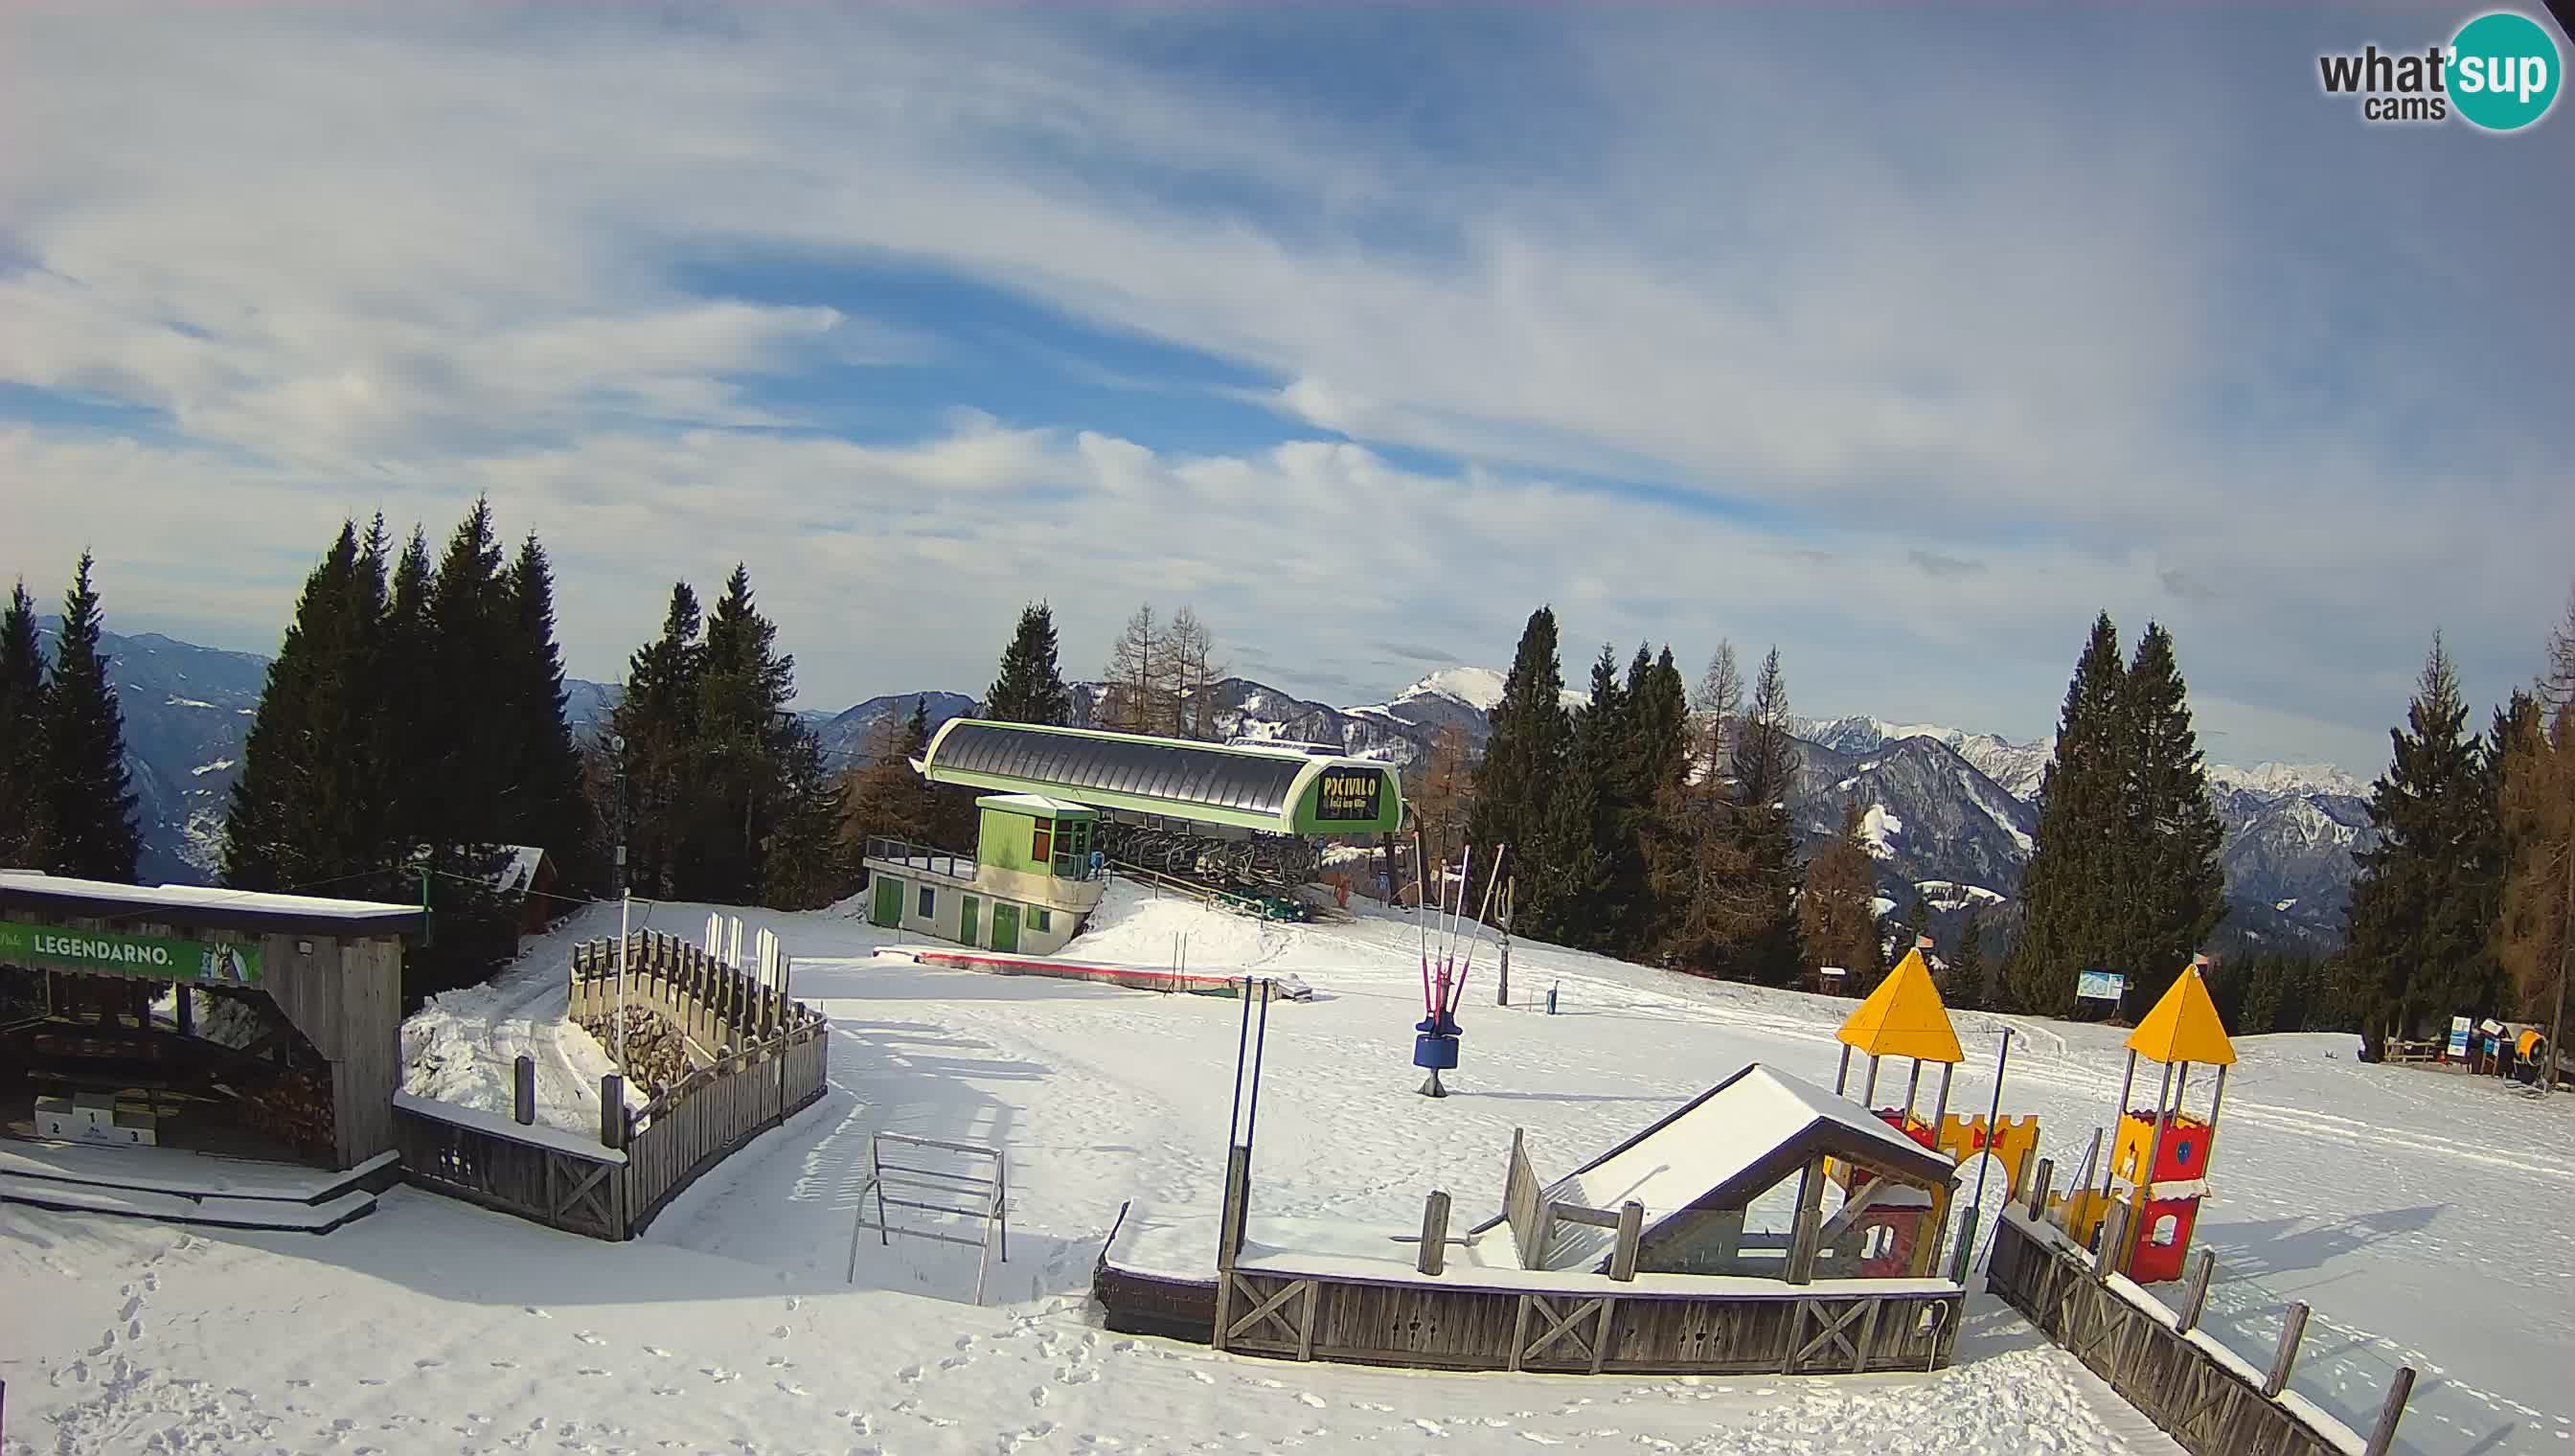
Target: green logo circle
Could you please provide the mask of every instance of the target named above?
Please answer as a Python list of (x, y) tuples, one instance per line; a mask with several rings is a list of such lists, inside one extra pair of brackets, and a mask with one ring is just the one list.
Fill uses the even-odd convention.
[(2498, 11), (2479, 16), (2462, 27), (2451, 43), (2445, 84), (2458, 114), (2473, 125), (2491, 131), (2513, 131), (2532, 125), (2549, 111), (2560, 88), (2560, 57), (2554, 40), (2545, 27), (2523, 14)]

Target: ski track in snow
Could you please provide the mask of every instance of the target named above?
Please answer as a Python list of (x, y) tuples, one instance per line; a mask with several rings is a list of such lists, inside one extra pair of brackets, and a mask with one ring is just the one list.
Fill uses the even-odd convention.
[[(927, 968), (874, 954), (890, 937), (845, 917), (745, 911), (797, 956), (797, 992), (834, 1019), (828, 1095), (700, 1180), (633, 1244), (601, 1245), (402, 1188), (374, 1215), (329, 1236), (202, 1232), (12, 1207), (0, 1215), (0, 1308), (45, 1313), (0, 1323), (0, 1375), (11, 1387), (1, 1456), (144, 1452), (921, 1452), (1469, 1451), (1550, 1447), (1715, 1453), (2167, 1452), (2176, 1448), (2005, 1307), (1973, 1295), (1954, 1369), (1848, 1379), (1454, 1376), (1247, 1359), (1100, 1330), (1087, 1287), (1106, 1230), (1132, 1200), (1131, 1226), (1208, 1259), (1240, 1003)], [(2265, 1037), (2239, 1042), (2202, 1233), (2221, 1261), (2206, 1326), (2259, 1364), (2289, 1298), (2315, 1306), (2296, 1386), (2362, 1429), (2397, 1362), (2423, 1372), (2398, 1448), (2422, 1456), (2575, 1448), (2559, 1384), (2575, 1352), (2575, 1254), (2532, 1236), (2529, 1208), (2562, 1199), (2575, 1173), (2575, 1118), (2441, 1074), (2355, 1065), (2341, 1037)], [(1445, 1103), (1413, 1097), (1408, 1024), (1419, 1014), (1415, 928), (1385, 916), (1288, 928), (1118, 886), (1073, 957), (1168, 964), (1183, 934), (1192, 967), (1296, 972), (1318, 999), (1273, 1006), (1255, 1186), (1256, 1216), (1325, 1215), (1408, 1227), (1434, 1184), (1479, 1218), (1496, 1203), (1510, 1129), (1524, 1126), (1542, 1174), (1567, 1169), (1753, 1057), (1829, 1084), (1844, 1001), (1673, 976), (1537, 944), (1514, 945), (1511, 1007), (1492, 1005), (1494, 946), (1481, 946), (1462, 1006), (1466, 1055)], [(536, 1054), (548, 1120), (589, 1127), (595, 1041), (561, 1022), (564, 947), (614, 927), (595, 910), (533, 945), (522, 964), (406, 1029), (454, 1100), (507, 1095), (507, 1057)], [(974, 1250), (868, 1234), (845, 1281), (872, 1131), (997, 1142), (1011, 1155), (1011, 1251), (976, 1308)], [(2121, 1056), (2105, 1028), (1964, 1013), (1953, 1112), (1984, 1109), (1997, 1030), (2015, 1028), (2005, 1111), (2038, 1113), (2062, 1181), (2114, 1096)], [(693, 927), (705, 909), (672, 905), (655, 914)]]

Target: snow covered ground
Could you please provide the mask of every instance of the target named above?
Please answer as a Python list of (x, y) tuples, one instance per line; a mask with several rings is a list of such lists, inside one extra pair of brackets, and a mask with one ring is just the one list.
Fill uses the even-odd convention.
[[(0, 1220), (0, 1374), (8, 1387), (5, 1456), (122, 1451), (1425, 1451), (1546, 1445), (1711, 1452), (2166, 1452), (2175, 1448), (2013, 1315), (1977, 1295), (1952, 1371), (1828, 1380), (1448, 1376), (1253, 1360), (1102, 1332), (1085, 1295), (1101, 1242), (1126, 1205), (1132, 1233), (1208, 1262), (1240, 1008), (1232, 1001), (928, 968), (877, 953), (893, 938), (847, 915), (741, 912), (777, 930), (796, 959), (796, 992), (834, 1019), (830, 1094), (702, 1179), (634, 1245), (590, 1243), (408, 1189), (332, 1236), (200, 1233), (9, 1207)], [(2396, 1362), (2424, 1372), (2399, 1447), (2425, 1455), (2575, 1449), (2563, 1376), (2575, 1366), (2575, 1253), (2561, 1233), (2575, 1188), (2575, 1117), (2460, 1078), (2355, 1064), (2344, 1037), (2248, 1038), (2218, 1138), (2204, 1236), (2222, 1261), (2209, 1323), (2259, 1360), (2290, 1298), (2315, 1306), (2298, 1387), (2363, 1429)], [(1510, 1130), (1523, 1126), (1541, 1177), (1562, 1173), (1751, 1059), (1829, 1084), (1845, 1001), (1692, 980), (1549, 947), (1519, 946), (1506, 1010), (1480, 962), (1463, 1004), (1464, 1061), (1444, 1102), (1418, 1098), (1408, 1052), (1418, 982), (1409, 920), (1285, 927), (1143, 896), (1122, 882), (1070, 957), (1169, 964), (1183, 936), (1190, 967), (1295, 972), (1317, 998), (1273, 1007), (1254, 1195), (1259, 1214), (1410, 1224), (1428, 1187), (1448, 1188), (1467, 1223), (1497, 1206)], [(863, 1240), (855, 1287), (844, 1280), (872, 1130), (1000, 1143), (1012, 1158), (1011, 1256), (979, 1309), (972, 1249)], [(478, 1101), (507, 1091), (468, 1067), (473, 1048), (550, 1047), (564, 1057), (547, 1120), (586, 1128), (596, 1074), (544, 998), (569, 941), (613, 930), (614, 909), (588, 911), (486, 992), (418, 1024), (412, 1090)], [(2088, 1026), (2018, 1022), (2004, 1107), (2042, 1115), (2045, 1151), (2071, 1163), (2116, 1090), (2117, 1034)], [(1965, 1014), (1956, 1107), (1982, 1109), (2000, 1020)], [(687, 935), (705, 907), (657, 908)]]

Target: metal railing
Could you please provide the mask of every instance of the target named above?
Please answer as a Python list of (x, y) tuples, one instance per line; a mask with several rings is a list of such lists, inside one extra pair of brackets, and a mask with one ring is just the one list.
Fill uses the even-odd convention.
[(969, 881), (977, 876), (975, 856), (917, 844), (897, 837), (872, 835), (866, 842), (866, 858), (896, 862), (905, 866)]

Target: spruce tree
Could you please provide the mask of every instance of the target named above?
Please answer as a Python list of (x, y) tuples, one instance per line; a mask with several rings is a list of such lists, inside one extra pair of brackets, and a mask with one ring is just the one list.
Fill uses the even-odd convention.
[(797, 725), (786, 709), (794, 693), (793, 658), (776, 653), (774, 625), (757, 611), (747, 569), (738, 563), (708, 624), (698, 691), (697, 772), (706, 792), (707, 813), (699, 823), (704, 870), (697, 897), (740, 903), (756, 894), (762, 881), (761, 847), (777, 807), (779, 768)]
[(1565, 768), (1571, 730), (1563, 703), (1556, 623), (1551, 609), (1542, 607), (1529, 615), (1498, 701), (1489, 717), (1490, 734), (1473, 774), (1473, 806), (1467, 821), (1467, 839), (1486, 852), (1506, 843), (1522, 891), (1516, 918), (1523, 933), (1538, 934), (1532, 911), (1547, 875), (1544, 842), (1554, 784)]
[(1024, 608), (1015, 633), (1002, 658), (999, 672), (982, 705), (983, 718), (1005, 722), (1063, 727), (1071, 718), (1071, 696), (1061, 677), (1058, 656), (1058, 639), (1049, 604), (1042, 602)]
[(1801, 963), (1794, 899), (1797, 879), (1789, 803), (1799, 762), (1784, 676), (1776, 647), (1768, 652), (1753, 684), (1750, 703), (1736, 731), (1732, 754), (1730, 794), (1734, 834), (1742, 857), (1742, 913), (1736, 938), (1723, 951), (1726, 975), (1783, 984)]
[(763, 903), (780, 909), (809, 909), (829, 905), (852, 887), (840, 838), (840, 803), (838, 790), (824, 767), (819, 738), (806, 724), (796, 723), (786, 735), (782, 752), (776, 829), (763, 857)]
[(520, 684), (502, 669), (518, 657), (511, 650), (514, 611), (488, 499), (479, 498), (457, 528), (439, 562), (428, 605), (431, 634), (431, 708), (436, 714), (436, 790), (419, 805), (438, 868), (473, 875), (494, 858), (493, 847), (508, 843), (529, 807), (521, 787), (525, 734), (512, 707)]
[(281, 890), (342, 881), (383, 864), (384, 775), (373, 753), (382, 707), (374, 696), (383, 587), (381, 554), (361, 544), (353, 524), (347, 523), (309, 576), (277, 655), (271, 662), (227, 805), (222, 879), (233, 888)]
[(2219, 856), (2224, 830), (2209, 792), (2183, 682), (2168, 633), (2150, 621), (2122, 677), (2121, 724), (2126, 774), (2123, 811), (2118, 821), (2117, 867), (2122, 877), (2118, 947), (2136, 1005), (2151, 1006), (2209, 939), (2224, 912), (2224, 876)]
[(2119, 962), (2122, 950), (2112, 893), (2119, 880), (2115, 836), (2123, 821), (2125, 766), (2121, 728), (2125, 670), (2113, 621), (2100, 613), (2069, 684), (2053, 753), (2039, 784), (2039, 818), (2022, 880), (2023, 922), (2005, 960), (2005, 992), (2012, 1009), (2058, 1016), (2071, 1009), (2077, 971)]
[(1916, 884), (1913, 888), (1900, 925), (1896, 926), (1896, 935), (1889, 953), (1891, 960), (1899, 960), (1906, 953), (1918, 947), (1919, 937), (1932, 936), (1936, 942), (1930, 905), (1920, 886)]
[(56, 874), (111, 881), (133, 882), (140, 841), (125, 755), (121, 714), (107, 659), (99, 652), (103, 617), (92, 580), (93, 556), (84, 550), (66, 598), (51, 674), (44, 696), (44, 804), (41, 822), (47, 869)]
[(2466, 730), (2467, 714), (2452, 665), (2436, 636), (2403, 727), (2393, 730), (2390, 768), (2373, 783), (2366, 810), (2379, 839), (2353, 856), (2358, 867), (2347, 908), (2346, 953), (2357, 974), (2365, 1036), (2392, 1030), (2399, 1037), (2444, 1024), (2454, 1014), (2482, 1015), (2495, 1009), (2502, 978), (2488, 948), (2488, 934), (2496, 918), (2495, 835), (2489, 775), (2480, 743)]
[(5, 614), (0, 614), (0, 867), (25, 867), (41, 863), (44, 794), (43, 710), (46, 670), (35, 622), (34, 605), (21, 580), (14, 587)]
[(660, 637), (632, 654), (623, 693), (610, 718), (610, 733), (624, 740), (624, 836), (629, 848), (628, 883), (648, 896), (672, 897), (684, 881), (694, 884), (694, 869), (688, 868), (689, 814), (692, 798), (701, 648), (702, 614), (694, 591), (684, 582), (675, 584)]
[(1807, 968), (1838, 967), (1847, 974), (1842, 987), (1854, 995), (1866, 995), (1884, 974), (1875, 904), (1875, 865), (1861, 836), (1862, 810), (1856, 799), (1846, 801), (1839, 834), (1816, 848), (1807, 861), (1797, 909)]
[(2500, 836), (2506, 867), (2496, 939), (2497, 953), (2512, 981), (2520, 1013), (2554, 1029), (2560, 1013), (2575, 932), (2575, 711), (2546, 712), (2538, 700), (2519, 692), (2497, 719), (2492, 740), (2501, 748)]
[[(370, 753), (380, 772), (380, 856), (391, 864), (407, 864), (439, 834), (442, 710), (436, 635), (430, 615), (435, 576), (426, 536), (416, 524), (391, 575), (372, 673), (377, 711)], [(388, 884), (381, 892), (416, 898), (417, 885)]]
[(1626, 906), (1618, 896), (1629, 886), (1621, 869), (1635, 860), (1621, 845), (1621, 807), (1628, 765), (1630, 700), (1622, 689), (1612, 653), (1605, 645), (1593, 667), (1589, 702), (1573, 714), (1564, 767), (1550, 798), (1537, 856), (1542, 871), (1525, 900), (1528, 934), (1587, 949), (1613, 950), (1625, 924)]
[(1971, 895), (1959, 928), (1956, 946), (1950, 957), (1942, 989), (1943, 999), (1954, 1009), (1981, 1009), (1987, 1005), (1991, 989), (1988, 985), (1982, 907)]
[(585, 882), (590, 861), (590, 821), (581, 756), (566, 717), (565, 676), (557, 644), (550, 563), (533, 533), (525, 539), (505, 581), (510, 614), (509, 655), (505, 661), (518, 776), (518, 797), (505, 842), (542, 846), (575, 886)]
[(1675, 809), (1677, 791), (1687, 770), (1690, 739), (1686, 691), (1667, 646), (1653, 659), (1641, 644), (1630, 664), (1624, 688), (1624, 734), (1620, 748), (1609, 895), (1620, 917), (1607, 947), (1626, 958), (1646, 956), (1659, 928), (1671, 917), (1659, 891), (1657, 865), (1672, 853), (1670, 815)]

